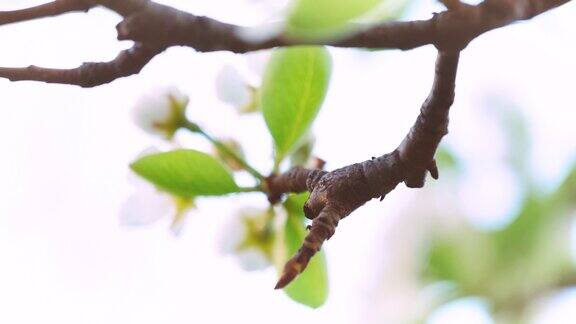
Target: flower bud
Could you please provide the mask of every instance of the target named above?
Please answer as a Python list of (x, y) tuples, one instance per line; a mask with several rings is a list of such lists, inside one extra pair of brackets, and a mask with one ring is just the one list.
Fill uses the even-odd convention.
[(237, 69), (231, 65), (225, 65), (218, 74), (216, 78), (216, 87), (217, 97), (222, 101), (234, 107), (241, 113), (248, 113), (257, 111), (258, 106), (257, 91)]
[[(213, 150), (214, 154), (219, 157), (221, 161), (225, 163), (231, 170), (235, 171), (239, 171), (243, 169), (242, 165), (239, 164), (236, 159), (232, 158), (230, 155), (223, 152), (216, 147), (214, 147)], [(226, 139), (221, 142), (230, 150), (243, 159), (245, 158), (244, 152), (239, 142), (233, 139)]]
[(226, 226), (221, 243), (221, 251), (225, 254), (234, 254), (237, 258), (240, 265), (246, 271), (260, 270), (272, 265), (272, 252), (274, 240), (273, 224), (272, 223), (273, 215), (271, 211), (243, 210)]
[(133, 118), (136, 125), (146, 132), (153, 135), (159, 136), (165, 139), (170, 140), (186, 120), (186, 109), (189, 101), (188, 97), (175, 88), (170, 89), (155, 90), (143, 96), (138, 100), (133, 109)]

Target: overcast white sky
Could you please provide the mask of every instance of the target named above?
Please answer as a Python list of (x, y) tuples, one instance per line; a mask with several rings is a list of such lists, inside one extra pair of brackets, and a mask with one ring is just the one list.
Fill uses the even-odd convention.
[[(216, 100), (213, 78), (224, 63), (247, 64), (243, 57), (227, 53), (200, 54), (186, 48), (174, 48), (153, 60), (141, 74), (90, 90), (67, 86), (0, 80), (2, 100), (0, 126), (0, 258), (0, 323), (193, 323), (197, 322), (306, 323), (352, 323), (358, 320), (372, 288), (382, 286), (375, 262), (381, 255), (379, 233), (390, 224), (398, 205), (412, 193), (402, 188), (383, 203), (370, 203), (341, 224), (337, 235), (326, 245), (330, 269), (331, 295), (325, 307), (314, 311), (294, 303), (272, 288), (277, 277), (274, 269), (259, 273), (244, 273), (231, 258), (219, 256), (217, 244), (221, 227), (240, 206), (265, 206), (263, 197), (255, 196), (200, 200), (181, 237), (175, 240), (167, 230), (168, 221), (141, 230), (120, 228), (117, 217), (120, 206), (132, 190), (127, 165), (141, 150), (157, 142), (133, 126), (129, 109), (139, 96), (155, 86), (176, 86), (191, 96), (190, 116), (218, 136), (237, 136), (246, 143), (249, 159), (260, 169), (269, 170), (270, 142), (262, 119), (253, 116), (239, 120), (234, 110)], [(506, 174), (499, 163), (503, 149), (493, 120), (483, 114), (485, 96), (502, 95), (527, 114), (535, 138), (534, 171), (544, 188), (552, 188), (576, 153), (575, 124), (576, 47), (574, 41), (576, 6), (573, 2), (544, 16), (484, 35), (463, 52), (448, 143), (469, 162), (470, 177), (477, 190), (463, 195), (494, 203), (470, 203), (481, 225), (494, 226), (514, 208), (514, 179), (496, 176), (486, 178), (502, 182), (502, 192), (491, 192), (483, 179), (487, 166), (494, 167), (492, 174)], [(333, 49), (334, 71), (330, 92), (315, 127), (318, 155), (327, 160), (329, 170), (388, 152), (397, 145), (411, 125), (431, 85), (435, 49), (428, 47), (407, 52), (391, 51), (375, 52)], [(26, 66), (73, 67), (86, 60), (108, 60), (130, 44), (115, 41), (116, 16), (98, 8), (89, 13), (0, 27), (0, 66)], [(241, 1), (172, 1), (161, 1), (197, 13), (244, 24), (257, 23), (264, 16)], [(429, 0), (413, 8), (411, 16), (425, 19), (436, 6)], [(28, 0), (3, 0), (0, 11), (44, 2)], [(198, 149), (209, 149), (206, 142), (182, 134), (177, 141)]]

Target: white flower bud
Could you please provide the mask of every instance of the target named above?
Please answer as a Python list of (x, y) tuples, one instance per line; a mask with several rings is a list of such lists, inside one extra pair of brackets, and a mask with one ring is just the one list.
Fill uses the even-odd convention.
[(246, 271), (261, 270), (271, 265), (271, 257), (273, 240), (273, 236), (268, 227), (270, 218), (267, 211), (244, 210), (234, 217), (225, 227), (220, 245), (220, 249), (223, 254), (233, 254), (237, 257), (240, 267)]
[(255, 110), (256, 106), (255, 89), (251, 86), (246, 78), (234, 67), (230, 65), (225, 65), (219, 72), (216, 78), (216, 89), (217, 97), (222, 101), (236, 108), (241, 112), (249, 112)]
[(131, 194), (121, 207), (120, 214), (120, 223), (124, 226), (135, 227), (147, 225), (151, 224), (168, 215), (174, 212), (175, 209), (171, 197), (156, 190), (151, 185), (145, 186), (144, 185), (138, 187), (133, 194)]
[(148, 133), (154, 135), (159, 136), (165, 139), (171, 139), (176, 131), (182, 124), (185, 120), (186, 107), (189, 101), (188, 97), (175, 88), (165, 89), (155, 90), (143, 96), (138, 100), (133, 109), (133, 117), (135, 124)]
[(170, 229), (174, 236), (179, 236), (185, 223), (188, 211), (194, 206), (193, 199), (176, 197), (155, 189), (153, 186), (142, 181), (142, 184), (137, 186), (135, 190), (122, 205), (120, 211), (119, 219), (122, 226), (131, 227), (139, 227), (149, 225), (165, 217), (172, 217)]

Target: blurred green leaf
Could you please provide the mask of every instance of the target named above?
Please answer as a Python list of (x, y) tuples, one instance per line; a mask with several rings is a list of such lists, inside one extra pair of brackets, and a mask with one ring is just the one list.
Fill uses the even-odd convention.
[(276, 148), (276, 163), (282, 161), (299, 143), (313, 122), (320, 109), (328, 87), (331, 70), (331, 59), (327, 50), (322, 47), (295, 47), (275, 50), (265, 72), (261, 93), (261, 103), (264, 117), (269, 130), (274, 140)]
[[(323, 252), (321, 251), (312, 258), (305, 271), (301, 274), (291, 283), (284, 290), (289, 297), (298, 302), (314, 308), (319, 307), (325, 303), (328, 295), (328, 280), (325, 256)], [(290, 196), (284, 204), (286, 210), (288, 215), (284, 228), (284, 250), (285, 254), (281, 266), (291, 257), (295, 254), (300, 247), (307, 233), (306, 227), (304, 221), (303, 206), (308, 196), (307, 192), (306, 194), (294, 195)]]
[(361, 17), (377, 7), (383, 0), (295, 0), (291, 13), (288, 18), (287, 34), (293, 37), (313, 39), (324, 38), (332, 38), (346, 31), (352, 21)]
[(375, 22), (379, 22), (396, 19), (397, 20), (401, 18), (405, 14), (409, 7), (413, 2), (409, 0), (387, 0), (381, 1), (381, 5), (379, 5), (370, 15), (372, 19), (370, 20)]
[(565, 212), (546, 198), (530, 193), (527, 198), (517, 218), (506, 229), (490, 234), (497, 245), (496, 255), (497, 263), (491, 272), (499, 274), (494, 276), (490, 296), (495, 302), (504, 304), (519, 294), (535, 295), (551, 286), (555, 286), (564, 274), (573, 272), (570, 249), (570, 225)]
[(424, 270), (425, 277), (435, 280), (452, 282), (457, 285), (459, 290), (467, 294), (480, 294), (484, 291), (486, 283), (490, 282), (490, 277), (495, 263), (494, 246), (489, 236), (472, 228), (465, 226), (454, 232), (447, 232), (437, 236), (430, 243), (428, 253), (428, 263)]
[(562, 182), (558, 188), (551, 196), (551, 200), (554, 205), (565, 206), (576, 205), (576, 162), (569, 171), (566, 177)]
[(160, 189), (176, 195), (185, 197), (198, 196), (216, 196), (240, 191), (229, 170), (223, 164), (213, 157), (204, 153), (193, 150), (176, 150), (168, 152), (144, 156), (131, 164), (131, 167), (134, 172), (155, 185)]
[(502, 95), (485, 98), (488, 109), (500, 123), (500, 127), (505, 137), (507, 149), (507, 159), (515, 171), (520, 177), (519, 179), (527, 185), (531, 185), (533, 180), (529, 168), (528, 161), (530, 161), (530, 154), (532, 147), (532, 141), (530, 133), (530, 127), (522, 110), (507, 98)]
[(510, 264), (513, 259), (524, 258), (533, 250), (534, 246), (538, 242), (537, 238), (553, 218), (552, 215), (555, 211), (548, 208), (547, 203), (533, 192), (528, 194), (518, 215), (512, 223), (507, 227), (493, 234), (498, 245), (501, 262)]
[(427, 270), (426, 268), (427, 275), (437, 280), (456, 281), (459, 277), (458, 273), (460, 266), (457, 253), (454, 244), (444, 241), (435, 241), (430, 247), (429, 252)]
[(525, 277), (532, 273), (532, 281), (543, 280), (547, 279), (541, 277), (543, 272), (563, 271), (566, 266), (570, 261), (569, 235), (567, 231), (572, 213), (572, 207), (576, 202), (576, 167), (568, 175), (564, 181), (555, 192), (547, 196), (540, 196), (534, 190), (529, 192), (517, 217), (508, 227), (493, 234), (498, 247), (499, 268), (503, 271), (512, 271), (519, 267), (524, 268), (523, 275)]
[(434, 156), (441, 174), (443, 170), (452, 170), (457, 171), (461, 168), (460, 163), (456, 157), (451, 150), (447, 149), (445, 146), (441, 145)]

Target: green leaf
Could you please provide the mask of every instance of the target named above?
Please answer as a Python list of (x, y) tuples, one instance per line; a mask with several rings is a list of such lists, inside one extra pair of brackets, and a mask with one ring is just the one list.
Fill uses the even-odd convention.
[[(324, 304), (328, 295), (328, 280), (325, 254), (320, 250), (311, 260), (304, 272), (298, 276), (295, 280), (284, 289), (286, 294), (295, 301), (314, 308), (318, 308)], [(284, 205), (285, 208), (288, 213), (288, 217), (284, 226), (283, 240), (284, 246), (284, 255), (281, 262), (280, 269), (287, 260), (295, 254), (300, 247), (307, 233), (306, 227), (304, 221), (303, 205), (309, 195), (307, 194), (293, 195), (288, 198)]]
[(423, 269), (423, 274), (425, 278), (437, 281), (447, 281), (455, 283), (461, 291), (470, 294), (475, 294), (483, 291), (484, 287), (493, 275), (495, 267), (495, 246), (490, 236), (484, 233), (467, 226), (460, 226), (457, 231), (436, 233), (429, 243), (429, 247), (427, 255), (427, 265)]
[(275, 143), (277, 164), (283, 160), (297, 146), (312, 124), (320, 109), (328, 87), (331, 71), (331, 59), (327, 50), (322, 47), (294, 47), (275, 50), (265, 72), (263, 84), (261, 91), (261, 106), (266, 123)]
[(176, 195), (185, 197), (198, 196), (216, 196), (240, 191), (239, 188), (235, 182), (230, 172), (223, 164), (213, 157), (204, 153), (193, 150), (176, 150), (174, 151), (145, 156), (132, 163), (131, 167), (134, 172), (155, 185), (160, 189)]
[(377, 22), (381, 22), (391, 20), (398, 20), (404, 16), (410, 6), (414, 2), (409, 0), (385, 0), (387, 1), (382, 1), (382, 5), (378, 6), (375, 11), (371, 12), (371, 16), (373, 17), (372, 21)]
[(380, 4), (383, 0), (295, 0), (292, 10), (288, 18), (287, 31), (288, 35), (295, 38), (318, 39), (334, 38), (350, 31), (351, 23), (355, 20), (369, 13)]
[(438, 167), (441, 171), (447, 170), (451, 170), (460, 171), (461, 166), (459, 161), (452, 151), (448, 149), (442, 144), (437, 151), (435, 155), (435, 159), (437, 163)]
[(576, 204), (576, 163), (573, 164), (567, 175), (558, 188), (550, 197), (551, 203), (555, 206), (561, 207), (572, 206)]

